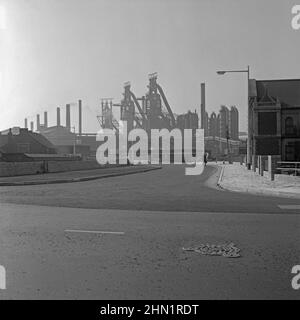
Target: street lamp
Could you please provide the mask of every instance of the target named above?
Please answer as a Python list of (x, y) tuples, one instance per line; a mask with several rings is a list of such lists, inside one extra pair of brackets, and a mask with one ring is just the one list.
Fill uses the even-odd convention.
[(227, 73), (247, 73), (247, 94), (248, 114), (248, 130), (247, 149), (247, 167), (249, 171), (251, 168), (251, 129), (252, 127), (251, 122), (252, 120), (250, 107), (249, 102), (249, 85), (250, 73), (250, 69), (248, 65), (246, 70), (223, 70), (217, 71), (218, 76), (219, 75), (223, 75)]

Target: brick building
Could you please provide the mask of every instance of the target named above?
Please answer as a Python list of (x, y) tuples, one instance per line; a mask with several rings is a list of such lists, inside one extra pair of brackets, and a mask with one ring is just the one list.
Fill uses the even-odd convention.
[(251, 127), (252, 141), (252, 147), (253, 155), (276, 155), (283, 161), (300, 161), (300, 79), (294, 79), (292, 80), (250, 80), (249, 94), (252, 113), (252, 123)]

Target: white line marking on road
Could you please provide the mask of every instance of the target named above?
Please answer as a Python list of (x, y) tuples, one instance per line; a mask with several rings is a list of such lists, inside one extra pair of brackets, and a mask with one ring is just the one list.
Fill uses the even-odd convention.
[(291, 210), (300, 210), (300, 205), (278, 205), (278, 206), (280, 209)]
[(74, 230), (68, 229), (66, 230), (65, 231), (65, 232), (82, 233), (86, 233), (103, 234), (115, 234), (122, 235), (126, 233), (122, 232), (108, 231), (87, 230)]

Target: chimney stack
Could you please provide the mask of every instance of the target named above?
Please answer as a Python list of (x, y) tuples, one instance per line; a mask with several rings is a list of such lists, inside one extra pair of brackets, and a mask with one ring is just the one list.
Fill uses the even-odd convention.
[(36, 117), (37, 124), (36, 127), (38, 128), (36, 128), (38, 132), (40, 129), (40, 116), (38, 113)]
[(25, 118), (24, 123), (24, 127), (27, 128), (28, 128), (28, 122), (27, 118)]
[(201, 83), (201, 129), (204, 129), (205, 127), (205, 111), (206, 113), (205, 109), (206, 105), (205, 107), (205, 83)]
[(32, 120), (30, 123), (30, 129), (33, 133), (34, 129), (34, 123)]
[(83, 134), (82, 133), (82, 101), (80, 100), (78, 101), (79, 111), (79, 135)]
[(48, 126), (48, 122), (47, 111), (45, 111), (44, 114), (44, 128), (47, 128)]
[(66, 126), (70, 131), (71, 127), (70, 114), (70, 104), (67, 104), (66, 107)]
[(61, 108), (57, 107), (57, 126), (60, 126), (61, 125), (60, 118), (60, 109)]

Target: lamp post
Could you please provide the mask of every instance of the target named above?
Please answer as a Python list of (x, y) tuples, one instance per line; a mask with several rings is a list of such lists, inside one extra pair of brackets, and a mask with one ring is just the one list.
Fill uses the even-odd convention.
[(252, 118), (249, 101), (249, 87), (250, 73), (250, 69), (248, 65), (246, 70), (225, 70), (217, 71), (218, 76), (219, 75), (223, 75), (227, 73), (247, 73), (247, 95), (248, 115), (248, 130), (247, 149), (247, 167), (249, 171), (251, 168), (251, 161), (252, 151), (251, 147), (252, 141), (251, 136), (252, 122)]

